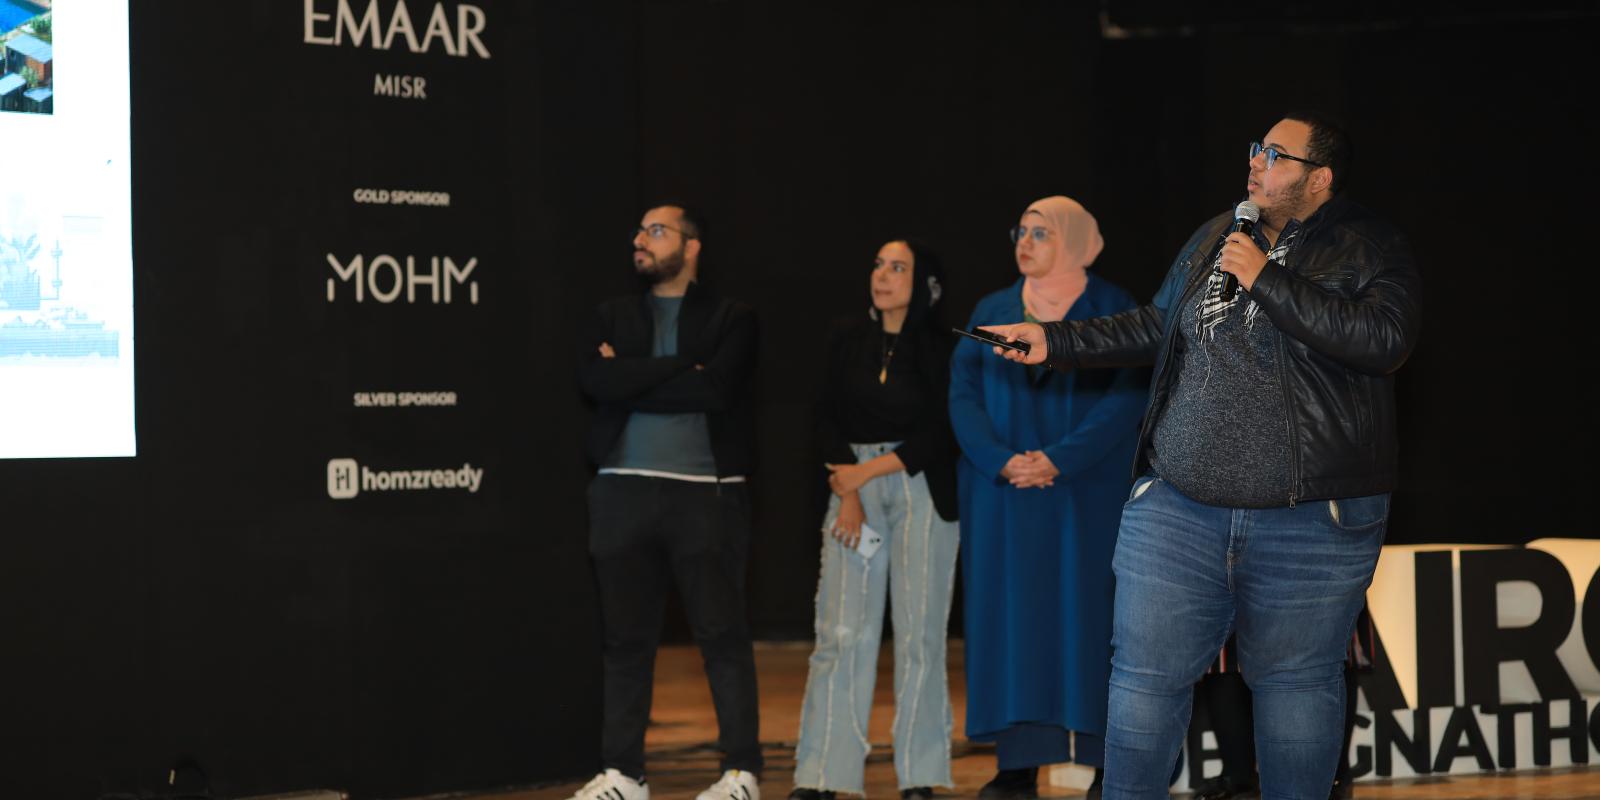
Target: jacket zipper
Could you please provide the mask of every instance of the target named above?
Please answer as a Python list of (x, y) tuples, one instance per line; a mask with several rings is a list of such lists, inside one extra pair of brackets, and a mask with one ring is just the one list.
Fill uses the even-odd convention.
[[(1278, 363), (1277, 367), (1278, 377), (1284, 400), (1284, 412), (1290, 447), (1290, 458), (1291, 482), (1288, 500), (1289, 509), (1294, 509), (1301, 493), (1301, 467), (1297, 431), (1294, 421), (1295, 416), (1287, 379), (1288, 350), (1283, 332), (1277, 331)], [(1311, 232), (1310, 226), (1305, 226), (1296, 236), (1289, 252), (1285, 252), (1281, 265), (1287, 270), (1291, 252), (1296, 251)]]

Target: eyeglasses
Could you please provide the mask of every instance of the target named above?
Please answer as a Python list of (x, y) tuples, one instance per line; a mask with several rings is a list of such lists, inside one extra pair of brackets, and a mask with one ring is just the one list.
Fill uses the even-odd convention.
[(1019, 225), (1014, 227), (1009, 230), (1009, 235), (1013, 244), (1019, 244), (1026, 237), (1031, 237), (1034, 242), (1041, 243), (1047, 240), (1050, 232), (1046, 228), (1037, 226), (1030, 229), (1029, 227)]
[(1270, 171), (1277, 159), (1281, 158), (1306, 164), (1315, 167), (1322, 167), (1327, 165), (1312, 160), (1291, 155), (1278, 150), (1273, 147), (1265, 146), (1260, 141), (1250, 142), (1249, 159), (1253, 160), (1257, 155), (1265, 153), (1265, 168)]
[(676, 228), (659, 223), (638, 226), (635, 231), (634, 236), (637, 237), (641, 232), (653, 239), (661, 239), (665, 237), (667, 231), (673, 231), (678, 233), (686, 238), (697, 238), (678, 228)]

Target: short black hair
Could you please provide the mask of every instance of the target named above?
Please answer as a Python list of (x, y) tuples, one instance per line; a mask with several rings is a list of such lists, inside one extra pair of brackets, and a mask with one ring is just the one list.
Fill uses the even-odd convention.
[(1307, 158), (1330, 168), (1333, 176), (1329, 187), (1331, 192), (1336, 193), (1342, 190), (1348, 177), (1353, 154), (1350, 140), (1342, 125), (1329, 115), (1314, 111), (1294, 111), (1284, 115), (1284, 119), (1300, 122), (1309, 126), (1311, 130), (1308, 145)]
[(667, 199), (651, 204), (646, 211), (669, 207), (681, 210), (681, 221), (680, 226), (686, 238), (691, 239), (703, 240), (707, 232), (706, 218), (690, 205), (676, 200)]

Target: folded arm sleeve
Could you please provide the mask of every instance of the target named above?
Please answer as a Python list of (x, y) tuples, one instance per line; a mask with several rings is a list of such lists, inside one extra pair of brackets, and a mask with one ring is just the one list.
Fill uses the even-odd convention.
[(725, 411), (731, 408), (754, 368), (757, 349), (757, 327), (754, 312), (746, 307), (736, 304), (730, 310), (713, 354), (703, 365), (692, 365), (640, 394), (632, 402), (633, 410), (657, 413), (683, 413)]
[(579, 381), (583, 392), (596, 402), (607, 405), (623, 403), (663, 383), (692, 366), (683, 359), (675, 357), (601, 357), (599, 350), (600, 344), (610, 339), (610, 325), (605, 315), (598, 309), (592, 316), (580, 338), (579, 367)]

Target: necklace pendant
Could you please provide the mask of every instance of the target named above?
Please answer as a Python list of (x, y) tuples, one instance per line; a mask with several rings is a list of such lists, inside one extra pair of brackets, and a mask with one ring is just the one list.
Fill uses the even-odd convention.
[(880, 371), (878, 378), (880, 384), (886, 384), (887, 378), (887, 368), (885, 365)]

